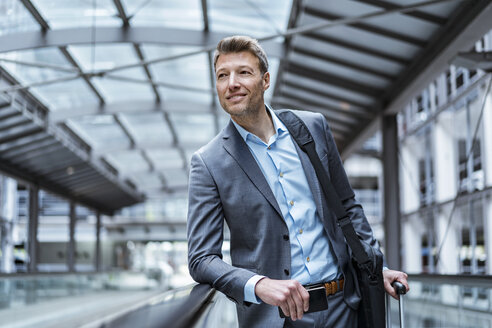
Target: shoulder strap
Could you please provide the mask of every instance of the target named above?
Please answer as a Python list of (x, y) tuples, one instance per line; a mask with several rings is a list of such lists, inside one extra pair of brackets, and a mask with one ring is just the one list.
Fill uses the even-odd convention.
[(306, 152), (313, 166), (323, 191), (326, 200), (329, 206), (336, 214), (338, 224), (341, 228), (347, 242), (351, 249), (356, 260), (360, 264), (365, 264), (371, 262), (362, 245), (336, 191), (327, 174), (315, 149), (315, 142), (308, 128), (302, 120), (290, 110), (280, 110), (275, 112), (278, 117), (285, 125), (292, 137), (303, 151)]

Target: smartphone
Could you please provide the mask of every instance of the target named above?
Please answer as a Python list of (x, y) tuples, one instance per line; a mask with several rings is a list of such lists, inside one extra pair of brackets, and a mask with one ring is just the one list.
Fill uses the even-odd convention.
[[(328, 309), (328, 304), (326, 294), (326, 290), (324, 286), (317, 286), (315, 287), (306, 288), (310, 296), (309, 301), (309, 309), (304, 313), (308, 313), (322, 311)], [(281, 308), (279, 306), (279, 314), (282, 319), (286, 317)]]

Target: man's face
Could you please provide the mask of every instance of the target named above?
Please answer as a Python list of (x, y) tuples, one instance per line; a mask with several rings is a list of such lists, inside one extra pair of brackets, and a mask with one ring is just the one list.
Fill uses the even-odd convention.
[(239, 52), (220, 55), (216, 63), (216, 86), (220, 102), (225, 111), (232, 116), (238, 117), (252, 115), (256, 114), (264, 104), (263, 93), (268, 89), (270, 78), (269, 73), (261, 74), (259, 66), (259, 59), (249, 52)]

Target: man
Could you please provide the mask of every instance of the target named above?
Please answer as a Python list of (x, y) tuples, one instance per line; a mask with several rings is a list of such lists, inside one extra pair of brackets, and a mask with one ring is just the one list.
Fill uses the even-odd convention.
[[(334, 215), (329, 209), (309, 159), (299, 148), (273, 110), (264, 104), (264, 93), (270, 86), (267, 57), (256, 40), (241, 35), (220, 40), (215, 53), (214, 62), (217, 92), (221, 105), (232, 119), (225, 129), (209, 143), (194, 154), (191, 161), (188, 217), (189, 269), (192, 276), (197, 282), (210, 284), (236, 302), (239, 325), (243, 327), (357, 327), (357, 309), (360, 299), (348, 248)], [(310, 130), (317, 145), (317, 151), (359, 235), (374, 247), (379, 247), (360, 205), (355, 200), (328, 125), (321, 114), (295, 111)], [(305, 314), (309, 307), (309, 295), (303, 285), (327, 282), (335, 286), (328, 297), (328, 310)], [(232, 265), (223, 262), (221, 254), (224, 220), (229, 227)], [(390, 283), (397, 279), (407, 287), (406, 274), (391, 270), (384, 270), (385, 288), (390, 294), (395, 295)], [(288, 319), (281, 319), (277, 306), (281, 309)]]

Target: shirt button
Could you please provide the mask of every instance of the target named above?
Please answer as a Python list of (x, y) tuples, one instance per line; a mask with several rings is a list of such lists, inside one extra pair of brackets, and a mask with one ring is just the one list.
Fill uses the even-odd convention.
[(289, 235), (285, 234), (284, 236), (283, 234), (283, 239), (287, 241), (288, 239), (289, 241)]
[(310, 257), (307, 257), (306, 261), (307, 259), (307, 262), (310, 262)]
[(270, 150), (271, 148), (271, 146), (268, 146), (267, 149)]
[(289, 203), (292, 207), (294, 205), (294, 201), (291, 200)]
[(280, 172), (279, 176), (282, 177), (284, 176), (283, 172)]
[(303, 228), (299, 229), (299, 234), (302, 234), (303, 233), (303, 229), (301, 229)]

